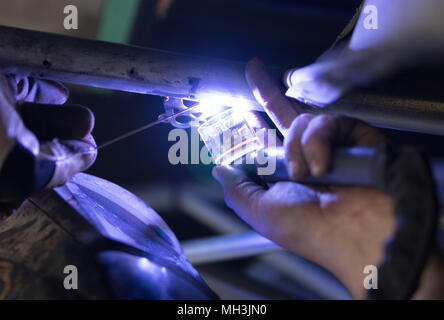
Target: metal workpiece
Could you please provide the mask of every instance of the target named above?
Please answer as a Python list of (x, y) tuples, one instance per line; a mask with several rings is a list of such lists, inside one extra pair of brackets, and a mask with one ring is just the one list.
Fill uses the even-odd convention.
[(322, 108), (305, 105), (306, 112), (317, 113), (339, 114), (360, 119), (378, 127), (440, 135), (444, 135), (444, 92), (442, 88), (442, 76), (444, 72), (444, 63), (439, 64), (416, 69), (414, 66), (410, 69), (386, 78), (362, 88), (356, 88), (338, 100)]
[[(24, 247), (24, 252), (42, 250), (36, 265), (45, 266), (42, 262), (57, 251), (61, 260), (65, 258), (60, 252), (69, 252), (69, 261), (84, 271), (85, 286), (92, 282), (96, 286), (88, 289), (80, 287), (79, 292), (91, 299), (90, 289), (93, 293), (98, 292), (93, 298), (144, 299), (216, 299), (217, 297), (202, 279), (184, 255), (175, 234), (164, 221), (153, 209), (132, 193), (106, 180), (88, 174), (78, 173), (69, 179), (65, 185), (51, 190), (46, 190), (34, 195), (16, 212), (19, 217), (23, 215), (31, 217), (36, 222), (46, 223), (46, 228), (51, 225), (55, 230), (36, 246)], [(7, 247), (0, 241), (3, 247), (10, 248), (14, 245), (24, 246), (21, 237), (10, 238)], [(32, 231), (41, 236), (43, 229), (27, 228), (25, 234)], [(70, 293), (57, 291), (56, 298), (61, 298)], [(37, 289), (45, 290), (51, 282), (46, 283)], [(25, 291), (25, 298), (32, 297), (33, 292)], [(42, 273), (47, 274), (49, 262)], [(51, 242), (55, 247), (48, 246)]]
[(93, 40), (83, 39), (35, 31), (0, 26), (0, 67), (4, 72), (77, 84), (138, 93), (171, 97), (177, 97), (200, 101), (207, 99), (215, 99), (235, 104), (241, 101), (247, 104), (249, 109), (262, 110), (261, 106), (255, 99), (249, 88), (245, 78), (245, 64), (236, 62), (204, 58), (158, 50), (125, 45)]
[(440, 101), (431, 101), (398, 97), (393, 97), (382, 94), (371, 94), (356, 92), (350, 94), (339, 100), (323, 108), (305, 105), (305, 111), (317, 114), (338, 114), (351, 117), (356, 118), (381, 128), (384, 128), (415, 132), (438, 135), (444, 135), (444, 100)]

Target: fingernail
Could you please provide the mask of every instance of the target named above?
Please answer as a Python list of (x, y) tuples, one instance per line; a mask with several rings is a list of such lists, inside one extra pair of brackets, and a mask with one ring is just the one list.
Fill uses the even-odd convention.
[(299, 164), (295, 161), (289, 161), (288, 166), (288, 171), (290, 178), (295, 179), (296, 179), (297, 176), (300, 169), (300, 168)]
[(223, 166), (215, 166), (212, 170), (212, 175), (217, 181), (223, 185), (229, 178), (229, 175), (228, 168)]
[(213, 166), (212, 173), (211, 171), (213, 178), (215, 178), (218, 182), (219, 180), (219, 176), (218, 172), (219, 170), (218, 168), (220, 167), (216, 166), (214, 168)]
[(322, 174), (322, 169), (319, 164), (315, 161), (312, 161), (310, 164), (310, 169), (313, 176), (318, 177)]

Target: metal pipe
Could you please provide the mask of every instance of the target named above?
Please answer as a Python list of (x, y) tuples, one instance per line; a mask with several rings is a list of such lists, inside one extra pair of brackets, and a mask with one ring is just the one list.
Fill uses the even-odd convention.
[[(421, 99), (412, 99), (403, 95), (389, 96), (389, 89), (385, 89), (377, 94), (364, 92), (355, 91), (347, 95), (341, 99), (323, 108), (305, 106), (306, 112), (315, 113), (339, 114), (359, 119), (378, 127), (392, 129), (424, 133), (438, 135), (444, 135), (444, 98), (431, 100), (424, 97)], [(416, 92), (421, 95), (427, 95), (423, 92)], [(415, 89), (410, 89), (415, 93)]]
[(186, 185), (176, 197), (177, 205), (190, 216), (218, 233), (227, 234), (233, 234), (242, 233), (248, 231), (249, 229), (246, 224), (242, 223), (240, 219), (236, 215), (227, 213), (227, 210), (219, 208), (213, 204), (212, 204), (206, 199), (198, 196), (200, 193), (194, 193), (193, 190), (187, 192)]
[(240, 234), (203, 238), (195, 240), (191, 240), (181, 243), (182, 248), (186, 256), (192, 264), (202, 264), (242, 258), (279, 251), (284, 250), (273, 242), (254, 232), (247, 232)]
[(70, 83), (138, 93), (201, 100), (217, 96), (220, 100), (227, 99), (235, 102), (240, 101), (248, 101), (248, 109), (263, 110), (252, 94), (244, 77), (245, 64), (236, 62), (198, 57), (165, 51), (71, 37), (60, 35), (8, 27), (0, 26), (0, 69), (4, 72), (55, 80)]

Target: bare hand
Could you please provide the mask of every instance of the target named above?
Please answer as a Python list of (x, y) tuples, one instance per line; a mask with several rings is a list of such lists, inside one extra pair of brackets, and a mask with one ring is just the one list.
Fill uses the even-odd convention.
[[(365, 265), (378, 265), (382, 257), (384, 243), (395, 227), (394, 211), (392, 200), (389, 196), (375, 189), (358, 187), (339, 187), (317, 188), (293, 182), (278, 182), (268, 189), (255, 183), (240, 171), (230, 167), (214, 167), (213, 176), (223, 185), (227, 204), (243, 219), (261, 234), (287, 249), (323, 266), (337, 276), (344, 284), (355, 298), (364, 298), (363, 282), (364, 278), (363, 269)], [(326, 171), (330, 162), (331, 148), (333, 144), (372, 146), (387, 144), (388, 140), (377, 130), (361, 122), (348, 118), (323, 115), (317, 116), (304, 114), (296, 101), (287, 99), (277, 85), (266, 72), (261, 62), (254, 60), (247, 65), (247, 78), (255, 95), (284, 137), (288, 169), (292, 177), (296, 181), (306, 176), (310, 172), (315, 176), (322, 176)]]

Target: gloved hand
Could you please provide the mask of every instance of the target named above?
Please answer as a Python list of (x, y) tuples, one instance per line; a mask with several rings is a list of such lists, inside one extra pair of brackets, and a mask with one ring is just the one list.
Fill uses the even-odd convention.
[(94, 161), (96, 157), (96, 146), (91, 134), (94, 123), (94, 118), (92, 112), (83, 106), (75, 105), (63, 105), (68, 98), (68, 91), (64, 86), (57, 82), (0, 74), (0, 203), (14, 203), (22, 201), (33, 192), (43, 188), (50, 188), (61, 185), (74, 174), (87, 169)]
[[(268, 189), (255, 183), (239, 170), (230, 167), (218, 166), (213, 169), (213, 175), (224, 187), (226, 203), (243, 219), (261, 234), (287, 249), (319, 264), (329, 270), (341, 280), (355, 298), (363, 298), (365, 293), (363, 286), (364, 277), (363, 270), (366, 265), (378, 265), (383, 256), (383, 246), (388, 237), (394, 231), (395, 225), (393, 202), (389, 196), (375, 189), (359, 187), (333, 187), (323, 188), (307, 186), (293, 182), (278, 182)], [(361, 122), (348, 118), (322, 115), (318, 116), (302, 114), (297, 102), (286, 98), (258, 60), (252, 60), (247, 67), (247, 78), (255, 95), (284, 137), (288, 170), (294, 180), (301, 179), (310, 172), (316, 177), (324, 174), (329, 164), (332, 144), (337, 144), (369, 146), (379, 146), (388, 143), (387, 139), (377, 130)]]
[(415, 0), (365, 0), (360, 10), (337, 40), (333, 47), (312, 64), (303, 68), (291, 70), (287, 73), (286, 82), (289, 87), (286, 95), (306, 103), (321, 107), (331, 103), (346, 93), (349, 89), (370, 84), (376, 81), (393, 75), (400, 71), (414, 67), (420, 67), (434, 65), (442, 62), (444, 51), (444, 2), (440, 0), (419, 1)]

